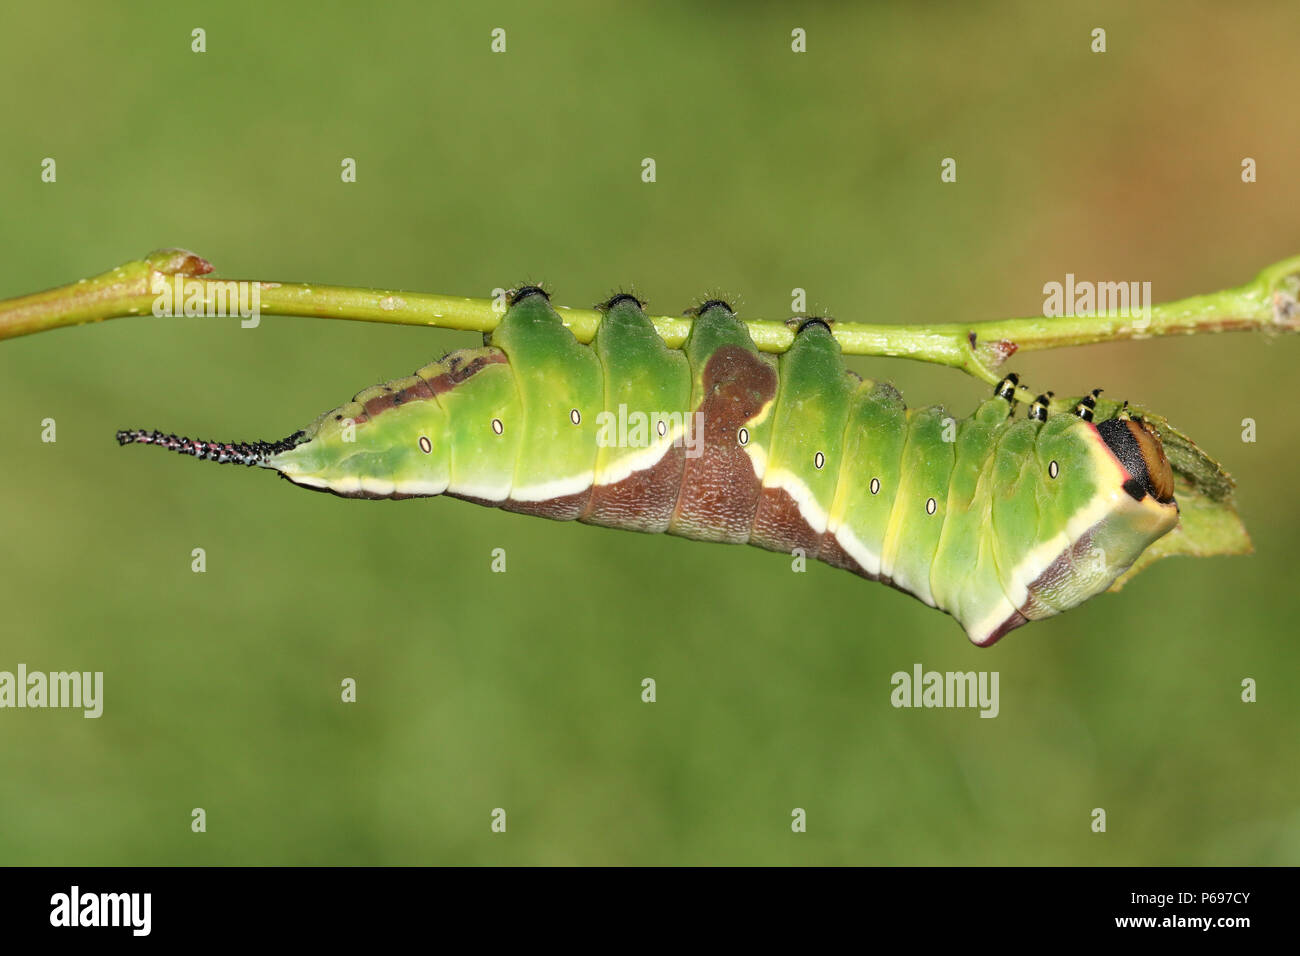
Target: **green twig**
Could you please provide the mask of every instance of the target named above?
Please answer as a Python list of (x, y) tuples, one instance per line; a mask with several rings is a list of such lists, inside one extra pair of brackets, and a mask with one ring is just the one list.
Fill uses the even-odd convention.
[[(959, 368), (990, 384), (998, 380), (997, 368), (1014, 352), (1168, 335), (1267, 329), (1295, 332), (1300, 326), (1300, 255), (1265, 268), (1254, 280), (1237, 288), (1153, 306), (1139, 319), (1113, 311), (1055, 318), (1035, 317), (923, 326), (873, 324), (835, 321), (833, 331), (845, 354), (902, 357)], [(217, 303), (232, 301), (232, 281), (207, 277), (213, 266), (195, 253), (174, 249), (159, 251), (90, 279), (47, 291), (0, 302), (0, 339), (123, 316), (153, 313), (161, 286), (182, 289), (199, 315), (233, 314), (228, 305), (223, 313)], [(493, 300), (299, 283), (249, 282), (259, 295), (259, 314), (334, 318), (489, 332), (500, 322), (501, 310)], [(753, 340), (762, 351), (783, 352), (793, 342), (795, 321), (746, 320)], [(601, 318), (598, 310), (557, 308), (578, 341), (591, 341)], [(681, 347), (691, 329), (690, 317), (655, 316), (652, 320), (669, 347)], [(174, 302), (174, 314), (184, 314), (184, 302)]]

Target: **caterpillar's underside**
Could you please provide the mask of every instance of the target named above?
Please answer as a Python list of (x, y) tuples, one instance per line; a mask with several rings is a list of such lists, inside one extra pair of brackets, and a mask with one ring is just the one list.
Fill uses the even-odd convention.
[(988, 645), (1017, 626), (1067, 610), (1105, 589), (1153, 542), (1178, 523), (1170, 468), (1154, 430), (1125, 416), (1093, 423), (1088, 398), (1072, 413), (1050, 414), (1039, 404), (1027, 419), (1011, 417), (1006, 393), (987, 400), (967, 419), (954, 421), (939, 407), (907, 410), (895, 388), (848, 372), (826, 323), (809, 319), (779, 360), (761, 354), (726, 303), (706, 302), (682, 351), (668, 349), (636, 300), (624, 294), (609, 301), (592, 345), (577, 343), (540, 289), (522, 289), (483, 348), (460, 350), (406, 378), (370, 388), (282, 442), (218, 444), (142, 431), (120, 432), (119, 441), (158, 444), (199, 457), (271, 468), (298, 484), (350, 497), (393, 498), (446, 494), (527, 514), (802, 553), (871, 579), (885, 581), (956, 617), (976, 644)]

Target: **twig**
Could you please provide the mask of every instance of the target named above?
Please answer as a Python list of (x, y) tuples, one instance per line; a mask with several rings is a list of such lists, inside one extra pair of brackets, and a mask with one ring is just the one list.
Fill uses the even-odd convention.
[[(1256, 330), (1296, 331), (1300, 326), (1300, 255), (1266, 268), (1252, 281), (1237, 288), (1152, 306), (1146, 314), (1126, 315), (1116, 310), (1057, 318), (1037, 317), (919, 326), (834, 321), (833, 332), (846, 354), (908, 358), (958, 368), (990, 384), (999, 380), (997, 370), (1012, 353), (1166, 335)], [(180, 289), (198, 315), (235, 314), (228, 308), (238, 280), (209, 278), (213, 266), (195, 253), (175, 249), (159, 251), (92, 278), (43, 292), (0, 302), (0, 339), (130, 315), (153, 314), (162, 288)], [(333, 318), (489, 332), (499, 323), (502, 312), (494, 300), (311, 284), (244, 281), (242, 285), (257, 294), (260, 314)], [(792, 344), (796, 322), (746, 319), (754, 343), (763, 351), (781, 353)], [(579, 342), (593, 339), (602, 315), (597, 309), (557, 309)], [(690, 334), (691, 317), (654, 316), (654, 325), (669, 347), (679, 348)], [(175, 301), (173, 314), (184, 314), (184, 301)]]

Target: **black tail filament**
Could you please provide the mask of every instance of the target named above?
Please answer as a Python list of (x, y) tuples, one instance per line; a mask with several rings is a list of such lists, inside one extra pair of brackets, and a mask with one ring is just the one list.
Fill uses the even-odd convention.
[(138, 443), (159, 446), (176, 452), (219, 463), (232, 463), (250, 466), (259, 465), (275, 455), (289, 450), (304, 442), (305, 432), (299, 431), (282, 440), (274, 442), (241, 442), (235, 443), (206, 441), (138, 429), (117, 431), (116, 437), (120, 445)]

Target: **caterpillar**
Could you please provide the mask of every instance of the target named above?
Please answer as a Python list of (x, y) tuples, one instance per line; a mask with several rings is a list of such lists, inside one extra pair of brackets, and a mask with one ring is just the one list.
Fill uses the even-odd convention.
[(986, 647), (1020, 625), (1068, 610), (1104, 590), (1179, 519), (1172, 472), (1155, 428), (1124, 411), (1096, 421), (1097, 391), (1065, 411), (1049, 412), (1049, 393), (1031, 404), (1027, 418), (1014, 416), (1016, 376), (1009, 376), (966, 420), (953, 420), (940, 405), (908, 410), (895, 387), (848, 371), (826, 319), (802, 319), (791, 347), (777, 359), (759, 352), (744, 324), (724, 301), (711, 300), (696, 309), (691, 333), (681, 350), (667, 347), (636, 298), (619, 293), (602, 306), (599, 328), (590, 345), (577, 342), (541, 288), (530, 286), (513, 292), (502, 320), (480, 347), (455, 351), (408, 377), (368, 388), (287, 438), (276, 442), (210, 442), (136, 429), (118, 432), (119, 444), (152, 444), (210, 461), (268, 468), (298, 485), (353, 498), (392, 499), (446, 495), (523, 514), (802, 554), (897, 588), (955, 617), (974, 644)]

